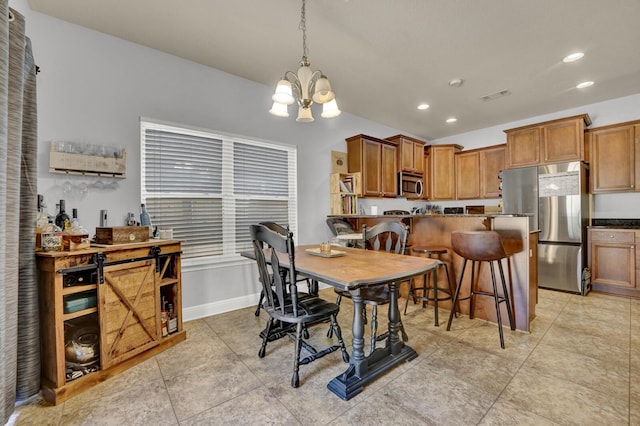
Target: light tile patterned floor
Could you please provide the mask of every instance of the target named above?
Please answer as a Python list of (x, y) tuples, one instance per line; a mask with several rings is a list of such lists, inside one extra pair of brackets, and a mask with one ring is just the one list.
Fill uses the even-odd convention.
[[(541, 289), (531, 333), (513, 332), (505, 328), (506, 349), (500, 349), (496, 325), (463, 317), (454, 320), (452, 330), (446, 331), (447, 311), (441, 310), (441, 327), (433, 325), (433, 308), (409, 304), (410, 310), (403, 320), (411, 345), (420, 354), (415, 360), (397, 367), (371, 384), (350, 401), (342, 401), (327, 390), (326, 383), (345, 369), (339, 351), (301, 368), (301, 385), (297, 390), (290, 387), (293, 343), (286, 338), (269, 344), (266, 358), (258, 358), (259, 334), (267, 317), (256, 318), (250, 308), (185, 323), (188, 334), (186, 341), (58, 406), (49, 405), (38, 398), (18, 408), (15, 425), (261, 425), (265, 424), (340, 425), (358, 424), (433, 425), (640, 425), (640, 300), (591, 293), (585, 297)], [(343, 302), (339, 319), (347, 345), (350, 349), (352, 308), (349, 300)], [(323, 324), (311, 329), (311, 340), (319, 346), (330, 342), (326, 337), (327, 325)], [(333, 298), (333, 290), (322, 290), (323, 297)]]

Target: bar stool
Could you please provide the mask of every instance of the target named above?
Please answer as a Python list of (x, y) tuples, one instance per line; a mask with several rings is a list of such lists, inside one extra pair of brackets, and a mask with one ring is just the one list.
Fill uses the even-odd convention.
[[(437, 247), (418, 246), (410, 248), (413, 254), (426, 255), (430, 258), (437, 258), (439, 262), (435, 270), (427, 272), (423, 277), (423, 283), (422, 287), (418, 287), (414, 286), (414, 280), (411, 278), (405, 305), (404, 313), (406, 314), (410, 296), (415, 304), (417, 300), (421, 300), (424, 308), (429, 301), (434, 301), (435, 317), (435, 326), (439, 326), (438, 315), (438, 302), (452, 299), (454, 292), (449, 273), (448, 262), (442, 261), (441, 256), (449, 252), (448, 248), (439, 246)], [(448, 289), (438, 287), (437, 281), (438, 269), (444, 267), (448, 285)], [(429, 286), (428, 274), (433, 274), (433, 285)], [(429, 297), (429, 292), (434, 293)], [(415, 292), (421, 292), (420, 296)], [(442, 298), (441, 293), (445, 295)]]
[[(495, 231), (455, 231), (451, 233), (452, 250), (463, 258), (462, 268), (453, 299), (454, 306), (459, 300), (459, 295), (467, 262), (471, 259), (471, 277), (470, 294), (461, 300), (470, 299), (469, 319), (473, 319), (475, 305), (474, 300), (474, 295), (482, 295), (494, 297), (501, 346), (504, 350), (504, 339), (501, 320), (500, 303), (505, 301), (511, 330), (516, 330), (511, 307), (511, 300), (507, 288), (501, 261), (509, 256), (505, 251), (499, 234)], [(475, 278), (475, 262), (489, 262), (493, 289), (493, 293), (474, 290), (477, 285), (477, 278)], [(502, 282), (503, 295), (498, 294), (493, 261), (497, 262)], [(453, 308), (448, 319), (447, 331), (450, 329), (454, 313)]]

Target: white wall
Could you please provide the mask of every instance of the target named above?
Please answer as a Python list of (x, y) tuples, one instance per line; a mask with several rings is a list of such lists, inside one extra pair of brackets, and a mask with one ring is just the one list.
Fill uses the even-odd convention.
[[(267, 114), (273, 89), (169, 55), (31, 11), (26, 0), (11, 0), (11, 6), (26, 17), (27, 33), (32, 41), (35, 60), (41, 69), (38, 79), (38, 192), (44, 194), (50, 214), (54, 212), (55, 203), (63, 197), (62, 184), (66, 181), (95, 183), (95, 179), (69, 177), (48, 172), (50, 140), (64, 140), (111, 144), (125, 147), (127, 151), (127, 179), (119, 180), (117, 189), (93, 190), (83, 199), (67, 199), (67, 210), (78, 207), (80, 220), (91, 232), (99, 223), (99, 210), (108, 209), (110, 225), (122, 225), (127, 212), (137, 212), (140, 201), (139, 117), (145, 117), (298, 146), (299, 243), (319, 242), (331, 236), (324, 220), (329, 211), (328, 178), (330, 171), (330, 150), (346, 151), (345, 138), (360, 133), (383, 137), (402, 132), (345, 113), (333, 120), (318, 119), (312, 124), (297, 124), (293, 118), (280, 119)], [(214, 269), (184, 267), (183, 272), (184, 318), (190, 319), (255, 303), (258, 289), (253, 266), (241, 260), (238, 265)], [(459, 143), (467, 149), (504, 142), (503, 129), (563, 116), (588, 112), (594, 122), (594, 126), (640, 118), (640, 95), (629, 97), (441, 139), (433, 143)], [(640, 206), (637, 194), (613, 196), (600, 204), (598, 197), (596, 214), (603, 216), (630, 217)], [(382, 209), (419, 205), (398, 200), (366, 200), (364, 204), (379, 203)], [(335, 87), (339, 98), (339, 83)]]
[[(64, 140), (123, 146), (127, 151), (127, 179), (117, 180), (117, 189), (91, 190), (84, 199), (66, 198), (67, 211), (78, 207), (80, 221), (92, 232), (99, 223), (99, 210), (109, 210), (109, 225), (123, 225), (127, 212), (138, 212), (140, 201), (140, 181), (139, 118), (144, 117), (298, 146), (299, 229), (296, 242), (307, 243), (328, 240), (330, 233), (324, 221), (329, 211), (328, 179), (331, 168), (330, 150), (346, 151), (345, 138), (360, 133), (384, 136), (398, 134), (399, 130), (380, 125), (345, 113), (333, 120), (321, 119), (316, 112), (317, 121), (310, 124), (295, 123), (295, 117), (284, 119), (270, 115), (272, 87), (268, 87), (104, 34), (83, 28), (30, 10), (26, 0), (13, 0), (11, 6), (26, 17), (27, 33), (32, 42), (35, 60), (41, 71), (38, 75), (38, 193), (44, 194), (49, 213), (54, 213), (56, 202), (63, 198), (62, 185), (65, 181), (95, 183), (96, 179), (48, 173), (50, 140)], [(254, 267), (247, 260), (235, 266), (213, 269), (183, 268), (183, 299), (186, 319), (256, 303), (258, 290)], [(279, 76), (274, 76), (274, 85)]]

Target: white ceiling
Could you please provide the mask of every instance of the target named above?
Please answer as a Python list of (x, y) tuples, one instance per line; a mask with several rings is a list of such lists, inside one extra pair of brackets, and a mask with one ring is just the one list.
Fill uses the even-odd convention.
[[(331, 81), (341, 110), (426, 139), (432, 139), (545, 114), (640, 92), (640, 0), (307, 0), (307, 41), (312, 69), (322, 69)], [(299, 26), (301, 0), (28, 0), (33, 10), (231, 73), (273, 87), (286, 70), (295, 70), (302, 55), (302, 38)], [(586, 54), (582, 60), (569, 64), (561, 63), (564, 55), (581, 50)], [(511, 95), (490, 101), (481, 101), (481, 97), (507, 88)], [(574, 85), (585, 80), (596, 82), (591, 88), (577, 90)], [(463, 78), (464, 84), (458, 88), (449, 87), (448, 82), (455, 78)], [(432, 107), (422, 112), (415, 107), (423, 101)], [(444, 123), (450, 115), (459, 118), (455, 124)], [(272, 106), (266, 101), (265, 111)]]

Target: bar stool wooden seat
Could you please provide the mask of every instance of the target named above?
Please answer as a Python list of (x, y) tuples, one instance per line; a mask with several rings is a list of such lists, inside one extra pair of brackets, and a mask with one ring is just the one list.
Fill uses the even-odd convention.
[[(415, 305), (417, 300), (421, 300), (424, 308), (427, 302), (433, 301), (434, 305), (435, 326), (439, 326), (438, 313), (438, 302), (446, 300), (452, 300), (454, 292), (449, 273), (448, 262), (442, 260), (441, 256), (449, 253), (449, 248), (441, 246), (416, 246), (411, 248), (412, 254), (422, 255), (426, 255), (430, 258), (434, 258), (440, 261), (437, 268), (429, 272), (423, 276), (423, 283), (422, 287), (416, 287), (412, 278), (410, 282), (406, 300), (404, 312), (406, 316), (409, 298), (412, 298)], [(437, 281), (438, 269), (443, 267), (447, 278), (448, 288), (440, 288)], [(429, 274), (433, 274), (432, 282), (432, 286), (429, 285)]]
[[(473, 319), (475, 305), (474, 296), (479, 295), (490, 296), (494, 298), (501, 346), (504, 350), (504, 338), (503, 334), (500, 308), (499, 304), (503, 302), (506, 304), (507, 312), (511, 330), (515, 330), (515, 324), (511, 306), (511, 301), (505, 279), (502, 264), (502, 260), (508, 257), (503, 245), (499, 234), (495, 231), (455, 231), (451, 233), (452, 250), (463, 258), (462, 268), (453, 299), (453, 306), (460, 300), (470, 299), (469, 319)], [(475, 277), (475, 262), (489, 262), (493, 289), (493, 293), (477, 290), (477, 277)], [(466, 266), (471, 259), (471, 286), (469, 296), (459, 300), (459, 295)], [(502, 285), (502, 295), (498, 294), (494, 265), (494, 261), (498, 264)], [(453, 308), (448, 319), (447, 331), (450, 329), (455, 310)]]

